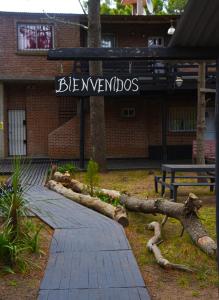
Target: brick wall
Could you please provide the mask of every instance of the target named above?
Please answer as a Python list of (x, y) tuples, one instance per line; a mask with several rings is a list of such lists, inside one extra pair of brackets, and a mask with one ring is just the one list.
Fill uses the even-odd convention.
[[(107, 154), (108, 157), (146, 157), (148, 154), (148, 142), (147, 119), (147, 112), (145, 103), (142, 98), (136, 98), (128, 97), (125, 99), (106, 99), (105, 103), (106, 103), (105, 115), (106, 119), (106, 132)], [(121, 114), (122, 108), (127, 108), (129, 107), (135, 109), (135, 118), (124, 118)]]
[[(18, 51), (17, 38), (17, 23), (24, 23), (31, 24), (38, 23), (48, 23), (54, 25), (54, 47), (80, 47), (80, 32), (79, 27), (65, 24), (57, 23), (47, 20), (44, 14), (5, 13), (1, 12), (0, 14), (0, 49), (1, 47), (0, 56), (0, 78), (29, 78), (35, 77), (42, 78), (54, 76), (62, 72), (67, 74), (72, 71), (72, 62), (54, 61), (47, 61), (47, 52), (41, 53), (34, 51), (25, 52), (23, 51)], [(67, 16), (63, 15), (62, 17), (77, 22), (79, 18), (76, 16)]]
[[(32, 84), (27, 85), (13, 84), (8, 84), (5, 89), (6, 95), (5, 120), (7, 125), (7, 109), (25, 109), (27, 121), (27, 153), (31, 156), (48, 156), (56, 158), (79, 158), (80, 120), (78, 115), (74, 117), (65, 123), (61, 125), (59, 112), (62, 99), (61, 97), (56, 97), (52, 86), (47, 84), (41, 85)], [(105, 98), (105, 105), (106, 132), (107, 154), (108, 157), (148, 157), (148, 146), (155, 146), (162, 145), (162, 113), (161, 104), (162, 99), (141, 96), (136, 98), (131, 97), (121, 98)], [(192, 133), (167, 133), (167, 145), (189, 145), (196, 136)], [(86, 115), (85, 150), (86, 157), (90, 158), (89, 111)], [(136, 114), (134, 118), (125, 118), (121, 116), (121, 110), (125, 107), (135, 107)], [(184, 99), (182, 98), (177, 101), (178, 109), (195, 102), (192, 96), (186, 95)], [(175, 105), (175, 97), (168, 97), (167, 106)], [(7, 129), (5, 133), (6, 149), (7, 147)], [(76, 104), (77, 98), (71, 98), (72, 101)]]
[[(7, 124), (7, 109), (24, 109), (26, 112), (27, 143), (27, 155), (32, 156), (48, 156), (48, 134), (56, 128), (57, 128), (59, 124), (58, 111), (58, 104), (59, 98), (56, 97), (52, 88), (51, 85), (43, 85), (43, 87), (38, 85), (21, 85), (15, 84), (11, 85), (9, 84), (5, 86), (6, 96), (6, 101), (5, 120)], [(8, 153), (8, 137), (7, 126), (5, 132), (6, 149), (6, 153)]]
[[(17, 51), (17, 23), (54, 23), (46, 20), (44, 14), (0, 13), (0, 79), (26, 79), (18, 83), (5, 83), (5, 153), (8, 153), (7, 109), (25, 109), (27, 122), (27, 152), (29, 156), (47, 156), (59, 158), (79, 158), (80, 121), (78, 115), (66, 122), (68, 115), (60, 117), (60, 109), (66, 110), (59, 104), (62, 99), (55, 96), (53, 84), (36, 81), (27, 83), (26, 78), (50, 79), (62, 73), (67, 74), (72, 71), (73, 62), (47, 61), (46, 53), (26, 52)], [(146, 93), (144, 97), (106, 98), (105, 103), (106, 131), (107, 157), (148, 157), (148, 146), (154, 146), (162, 144), (162, 95), (150, 98)], [(148, 36), (164, 36), (166, 44), (168, 40), (166, 33), (170, 23), (160, 24), (153, 24), (153, 19), (151, 24), (143, 22), (138, 24), (122, 22), (118, 23), (105, 22), (102, 27), (104, 33), (115, 33), (117, 45), (121, 47), (136, 46), (143, 47), (147, 45)], [(57, 23), (54, 25), (55, 47), (79, 47), (81, 38), (79, 27)], [(195, 134), (183, 133), (168, 133), (167, 141), (169, 145), (191, 144)], [(179, 109), (185, 105), (191, 105), (195, 103), (196, 96), (181, 95), (168, 95), (167, 106), (179, 105)], [(86, 116), (85, 149), (86, 158), (90, 158), (89, 112)], [(128, 119), (121, 116), (122, 107), (135, 107), (136, 117)], [(78, 16), (65, 15), (61, 17), (78, 22)], [(66, 109), (74, 111), (74, 107), (67, 100)]]

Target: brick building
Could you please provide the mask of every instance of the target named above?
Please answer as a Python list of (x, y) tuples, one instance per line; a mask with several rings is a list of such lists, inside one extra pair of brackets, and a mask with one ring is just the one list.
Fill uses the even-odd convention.
[[(60, 23), (47, 18), (44, 14), (18, 13), (12, 13), (0, 12), (0, 128), (0, 158), (18, 154), (33, 157), (68, 158), (79, 158), (80, 122), (78, 104), (80, 100), (76, 97), (56, 97), (54, 86), (54, 76), (68, 74), (79, 71), (85, 74), (88, 70), (86, 63), (78, 63), (62, 61), (47, 61), (47, 54), (49, 48), (86, 47), (86, 31), (80, 27)], [(191, 148), (192, 142), (195, 138), (196, 114), (197, 82), (197, 66), (173, 64), (161, 62), (127, 62), (110, 62), (104, 63), (104, 74), (134, 75), (139, 77), (141, 84), (141, 94), (136, 96), (116, 97), (105, 97), (106, 138), (107, 142), (107, 158), (161, 158), (164, 154), (172, 158), (176, 155), (182, 157), (191, 157)], [(175, 23), (177, 17), (169, 16), (102, 16), (102, 47), (161, 47), (167, 45), (170, 38), (167, 33), (171, 20)], [(90, 151), (89, 128), (89, 102), (87, 98), (85, 108), (85, 156), (89, 159)], [(76, 15), (56, 15), (56, 17), (79, 23), (85, 23), (84, 16)], [(175, 77), (184, 75), (184, 83), (182, 87), (178, 88), (175, 83)], [(213, 117), (213, 101), (209, 98), (208, 107), (208, 115)], [(209, 66), (208, 78), (213, 79), (213, 69)], [(211, 128), (212, 120), (209, 124), (209, 133)]]

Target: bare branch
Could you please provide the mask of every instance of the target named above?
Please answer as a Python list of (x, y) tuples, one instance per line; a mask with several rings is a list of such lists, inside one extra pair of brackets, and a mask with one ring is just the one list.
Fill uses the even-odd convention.
[(47, 18), (56, 22), (65, 24), (70, 25), (82, 27), (83, 29), (88, 30), (88, 27), (85, 25), (67, 20), (55, 17), (56, 16), (52, 16), (47, 13), (44, 11), (43, 11)]
[(82, 0), (78, 0), (79, 3), (84, 14), (85, 15), (87, 16), (87, 14), (83, 5), (81, 1)]
[(153, 253), (158, 264), (162, 267), (168, 269), (176, 269), (189, 272), (193, 272), (193, 270), (188, 267), (184, 265), (176, 264), (174, 264), (165, 259), (161, 253), (160, 248), (159, 250), (158, 246), (161, 242), (161, 227), (159, 223), (157, 222), (153, 222), (148, 225), (148, 229), (153, 230), (154, 230), (154, 236), (149, 240), (147, 244), (147, 248)]

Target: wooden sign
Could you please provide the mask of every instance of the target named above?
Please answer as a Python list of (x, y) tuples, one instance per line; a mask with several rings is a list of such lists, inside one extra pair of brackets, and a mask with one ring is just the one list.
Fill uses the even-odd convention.
[(60, 76), (55, 78), (55, 85), (56, 95), (61, 96), (113, 96), (130, 95), (139, 94), (140, 90), (139, 85), (139, 79), (136, 77), (112, 76), (113, 77), (85, 76), (78, 76), (70, 75), (68, 76)]

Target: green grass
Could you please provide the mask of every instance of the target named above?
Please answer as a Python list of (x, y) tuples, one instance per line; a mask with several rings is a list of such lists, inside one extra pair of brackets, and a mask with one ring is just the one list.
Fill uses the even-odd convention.
[[(174, 263), (184, 264), (195, 270), (194, 274), (189, 274), (177, 272), (177, 284), (181, 287), (188, 287), (194, 281), (196, 281), (200, 288), (214, 286), (218, 286), (218, 281), (216, 263), (213, 259), (209, 257), (194, 245), (187, 233), (184, 233), (183, 237), (179, 237), (182, 229), (180, 223), (176, 220), (170, 218), (163, 229), (163, 238), (164, 242), (159, 246), (165, 258)], [(143, 269), (147, 266), (154, 266), (156, 263), (154, 257), (146, 248), (146, 242), (153, 236), (153, 232), (152, 232), (146, 228), (146, 224), (156, 220), (160, 222), (162, 220), (162, 216), (157, 216), (147, 215), (131, 212), (129, 212), (129, 218), (130, 224), (126, 231), (130, 242), (136, 256), (139, 266)], [(215, 209), (212, 207), (204, 207), (202, 210), (201, 215), (203, 222), (211, 237), (215, 237), (215, 217), (214, 213)]]

